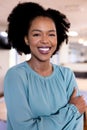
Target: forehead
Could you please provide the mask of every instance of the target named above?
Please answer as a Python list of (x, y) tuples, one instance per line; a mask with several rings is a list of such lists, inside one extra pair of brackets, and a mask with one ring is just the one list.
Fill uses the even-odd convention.
[(53, 22), (53, 19), (47, 16), (39, 16), (35, 17), (32, 21), (32, 22), (35, 21), (40, 20), (44, 20), (42, 19), (47, 20)]
[(39, 27), (37, 28), (45, 26), (46, 27), (51, 28), (55, 28), (55, 24), (53, 20), (49, 17), (45, 16), (38, 16), (32, 20), (30, 28), (33, 27)]

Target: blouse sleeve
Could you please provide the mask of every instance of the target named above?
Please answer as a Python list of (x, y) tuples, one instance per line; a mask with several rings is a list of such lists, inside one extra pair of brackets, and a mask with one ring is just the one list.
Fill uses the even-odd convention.
[(68, 100), (69, 100), (71, 95), (72, 95), (74, 89), (76, 88), (77, 90), (77, 95), (75, 96), (79, 96), (80, 94), (77, 82), (76, 83), (76, 78), (74, 73), (71, 69), (67, 68), (66, 69), (64, 74), (64, 78), (66, 86), (67, 96)]
[(71, 104), (67, 104), (62, 108), (55, 113), (51, 115), (47, 116), (42, 116), (35, 118), (30, 108), (27, 98), (27, 93), (26, 89), (27, 83), (27, 79), (25, 82), (25, 77), (21, 77), (24, 75), (22, 73), (22, 75), (16, 71), (12, 70), (9, 70), (7, 74), (4, 81), (4, 92), (7, 109), (8, 114), (8, 118), (11, 126), (13, 130), (65, 130), (69, 129), (74, 130), (80, 129), (81, 130), (82, 124), (79, 125), (78, 128), (75, 129), (75, 125), (78, 120), (82, 121), (82, 118), (77, 120), (78, 111), (76, 107), (75, 106)]

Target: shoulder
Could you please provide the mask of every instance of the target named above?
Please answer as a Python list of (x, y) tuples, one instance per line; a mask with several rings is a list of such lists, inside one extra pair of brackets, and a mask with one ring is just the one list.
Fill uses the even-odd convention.
[(8, 70), (5, 76), (6, 77), (10, 76), (11, 78), (11, 76), (13, 77), (16, 76), (14, 77), (18, 76), (22, 76), (23, 75), (24, 76), (25, 75), (27, 70), (26, 71), (27, 67), (26, 69), (26, 63), (24, 62), (21, 63), (16, 65), (8, 69)]
[(70, 79), (75, 77), (74, 73), (70, 68), (62, 66), (63, 65), (54, 65), (55, 70), (56, 74), (60, 76), (65, 80), (70, 80)]
[(20, 71), (25, 70), (26, 64), (26, 62), (23, 62), (18, 64), (14, 66), (13, 66), (10, 68), (9, 68), (7, 72), (14, 71)]
[(57, 71), (58, 71), (63, 74), (65, 75), (66, 74), (72, 74), (73, 72), (70, 68), (62, 66), (63, 65), (54, 65), (54, 66), (56, 70)]

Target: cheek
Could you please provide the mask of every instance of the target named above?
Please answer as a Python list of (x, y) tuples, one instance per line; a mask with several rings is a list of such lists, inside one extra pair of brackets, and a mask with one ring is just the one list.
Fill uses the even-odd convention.
[(52, 45), (56, 47), (57, 45), (57, 39), (53, 39), (52, 43), (54, 44)]
[(36, 46), (39, 41), (39, 39), (37, 38), (31, 38), (30, 37), (29, 42), (31, 46)]
[(30, 39), (29, 42), (29, 46), (36, 46), (37, 42), (36, 40)]

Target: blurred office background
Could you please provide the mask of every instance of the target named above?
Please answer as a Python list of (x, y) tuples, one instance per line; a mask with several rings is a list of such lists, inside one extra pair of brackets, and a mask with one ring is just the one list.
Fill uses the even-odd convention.
[[(68, 34), (69, 36), (69, 42), (67, 45), (64, 43), (61, 48), (60, 51), (51, 58), (51, 62), (55, 63), (56, 64), (66, 66), (71, 68), (74, 72), (76, 76), (76, 81), (77, 79), (78, 86), (81, 92), (84, 92), (87, 97), (87, 0), (52, 0), (54, 1), (48, 0), (4, 0), (0, 0), (0, 97), (4, 96), (3, 95), (3, 83), (4, 77), (8, 69), (13, 66), (21, 62), (30, 58), (30, 55), (25, 55), (23, 54), (22, 56), (18, 55), (18, 54), (15, 49), (11, 48), (8, 42), (6, 30), (7, 28), (7, 18), (9, 14), (15, 5), (16, 5), (20, 2), (24, 2), (28, 1), (37, 2), (45, 6), (46, 7), (52, 7), (52, 8), (60, 10), (62, 13), (66, 14), (71, 23), (71, 27)], [(6, 116), (5, 116), (2, 111), (2, 116), (5, 120), (6, 118)], [(5, 111), (6, 113), (6, 108)], [(4, 103), (3, 105), (5, 105)]]

